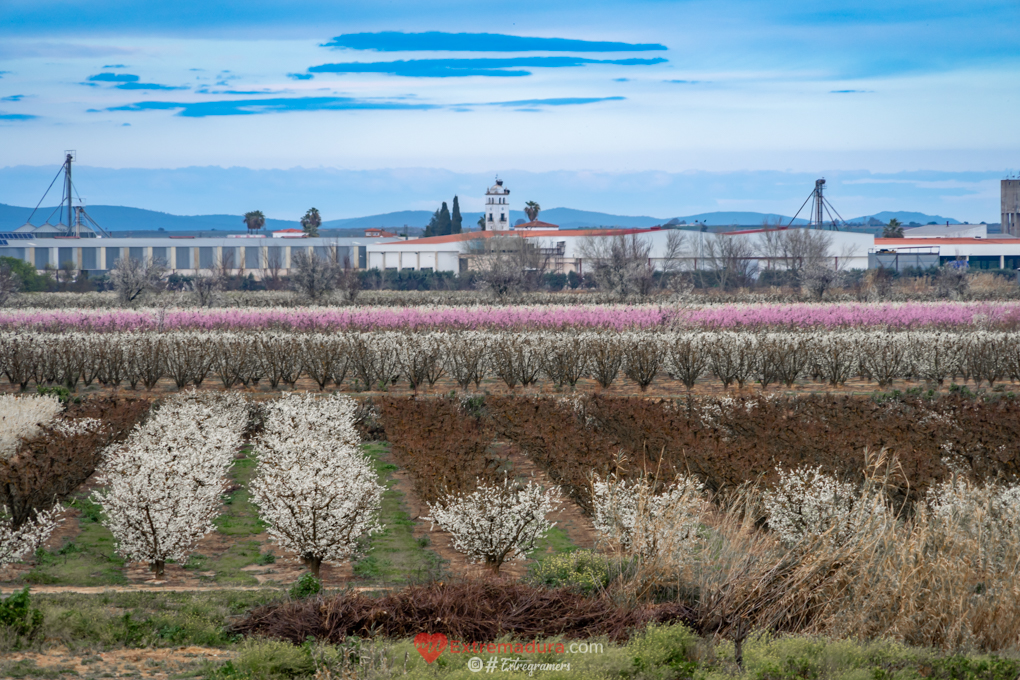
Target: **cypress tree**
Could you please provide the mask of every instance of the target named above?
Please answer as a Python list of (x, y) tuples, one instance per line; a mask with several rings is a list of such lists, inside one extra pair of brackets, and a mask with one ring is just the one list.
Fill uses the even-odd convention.
[(452, 224), (450, 212), (446, 202), (444, 201), (439, 211), (439, 216), (437, 227), (437, 235), (447, 235), (451, 233)]
[(423, 236), (426, 237), (441, 235), (441, 232), (438, 231), (440, 222), (440, 210), (436, 210), (431, 217)]
[(462, 218), (460, 210), (458, 196), (454, 195), (451, 219), (451, 234), (458, 234), (462, 233)]

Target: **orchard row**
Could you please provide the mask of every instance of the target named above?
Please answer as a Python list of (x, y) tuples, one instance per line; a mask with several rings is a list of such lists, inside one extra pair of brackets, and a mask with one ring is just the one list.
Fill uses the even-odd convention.
[(510, 389), (542, 383), (572, 388), (587, 378), (605, 389), (623, 379), (645, 390), (656, 378), (669, 377), (691, 389), (698, 380), (713, 379), (725, 387), (755, 384), (765, 387), (810, 380), (836, 386), (858, 376), (883, 388), (898, 378), (940, 384), (947, 380), (980, 383), (1020, 380), (1020, 332), (974, 330), (967, 332), (935, 331), (853, 330), (785, 332), (749, 331), (510, 331), (297, 333), (279, 332), (52, 333), (0, 332), (0, 371), (12, 385), (62, 385), (70, 389), (93, 385), (152, 389), (163, 379), (172, 380), (178, 388), (216, 381), (224, 387), (294, 387), (304, 377), (323, 390), (330, 385), (358, 391), (382, 390), (402, 382), (415, 391), (447, 379), (467, 391), (488, 379), (502, 382)]

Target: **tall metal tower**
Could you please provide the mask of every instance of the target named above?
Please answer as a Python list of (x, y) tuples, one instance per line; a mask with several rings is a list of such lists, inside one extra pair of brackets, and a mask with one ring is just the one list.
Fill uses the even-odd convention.
[(72, 180), (72, 165), (76, 160), (76, 151), (70, 150), (64, 152), (65, 156), (63, 164), (30, 216), (27, 222), (29, 224), (58, 178), (63, 175), (61, 204), (50, 214), (51, 218), (54, 212), (58, 214), (58, 221), (63, 219), (65, 204), (67, 221), (62, 236), (82, 236), (82, 226), (86, 231), (85, 236), (101, 235), (107, 237), (111, 236), (85, 211), (84, 201), (78, 196), (78, 205), (74, 206), (74, 195), (76, 194)]
[[(808, 228), (838, 230), (846, 223), (824, 195), (824, 188), (827, 181), (823, 178), (816, 180), (814, 189), (791, 219), (787, 227), (792, 225), (809, 201), (813, 204), (810, 213), (811, 217)], [(828, 224), (826, 224), (826, 216), (828, 216)]]
[(65, 160), (63, 165), (63, 169), (65, 174), (64, 190), (61, 203), (61, 209), (65, 200), (67, 204), (67, 220), (66, 224), (67, 232), (65, 235), (72, 235), (72, 231), (74, 223), (73, 219), (72, 196), (73, 189), (72, 180), (72, 164), (76, 157), (76, 150), (65, 151)]

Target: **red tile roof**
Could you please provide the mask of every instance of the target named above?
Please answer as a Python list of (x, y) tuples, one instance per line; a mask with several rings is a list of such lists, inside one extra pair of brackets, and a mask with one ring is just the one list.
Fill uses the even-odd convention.
[(525, 238), (554, 237), (562, 237), (566, 236), (577, 237), (595, 236), (626, 235), (651, 232), (653, 229), (633, 229), (544, 230), (531, 230), (517, 234), (512, 231), (476, 231), (417, 239), (414, 243), (432, 244), (455, 243), (481, 238), (490, 238), (500, 236), (517, 236)]
[(948, 238), (884, 238), (878, 237), (874, 240), (876, 245), (906, 246), (913, 245), (975, 245), (986, 244), (1015, 245), (1020, 246), (1020, 239), (1006, 238), (976, 238), (970, 237)]

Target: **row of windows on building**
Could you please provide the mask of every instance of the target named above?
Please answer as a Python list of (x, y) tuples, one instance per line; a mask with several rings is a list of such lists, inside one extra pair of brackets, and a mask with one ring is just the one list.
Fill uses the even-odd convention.
[[(288, 261), (284, 246), (270, 246), (262, 248), (245, 247), (243, 251), (243, 266), (241, 252), (238, 247), (153, 247), (149, 249), (142, 247), (119, 248), (115, 247), (100, 248), (96, 247), (69, 248), (34, 248), (34, 266), (41, 271), (49, 265), (60, 267), (69, 262), (82, 270), (102, 270), (112, 268), (120, 257), (126, 256), (139, 261), (160, 260), (172, 269), (195, 269), (195, 251), (197, 250), (197, 268), (210, 269), (221, 267), (232, 269), (286, 268)], [(321, 257), (343, 261), (350, 256), (350, 248), (345, 246), (313, 246), (314, 253)], [(0, 247), (0, 257), (11, 257), (27, 261), (28, 248)], [(100, 250), (105, 250), (105, 267), (100, 261)], [(56, 251), (56, 261), (51, 259), (52, 251)], [(77, 255), (79, 250), (81, 255), (79, 263)], [(220, 250), (219, 260), (215, 251)], [(145, 250), (152, 250), (148, 255)]]

